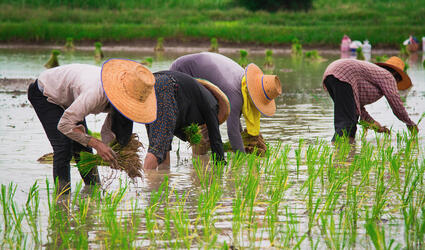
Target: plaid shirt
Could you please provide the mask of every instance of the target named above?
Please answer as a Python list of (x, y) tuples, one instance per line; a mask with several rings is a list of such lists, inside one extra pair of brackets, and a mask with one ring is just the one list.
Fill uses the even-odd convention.
[[(394, 114), (407, 125), (416, 125), (409, 117), (405, 109), (398, 93), (396, 80), (391, 73), (385, 69), (372, 63), (353, 59), (341, 59), (333, 62), (328, 66), (324, 74), (322, 81), (329, 75), (332, 75), (341, 81), (345, 82), (350, 84), (353, 90), (353, 93), (356, 104), (357, 114), (360, 115), (360, 119), (370, 122), (374, 122), (374, 120), (369, 114), (363, 106), (375, 102), (383, 96), (385, 96)], [(326, 89), (324, 82), (322, 86)]]

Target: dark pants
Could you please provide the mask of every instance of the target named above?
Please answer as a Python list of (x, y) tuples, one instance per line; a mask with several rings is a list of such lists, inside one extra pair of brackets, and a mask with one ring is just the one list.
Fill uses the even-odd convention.
[[(37, 80), (28, 87), (28, 98), (34, 108), (37, 115), (40, 120), (53, 149), (53, 174), (54, 180), (59, 182), (58, 192), (60, 192), (70, 188), (70, 162), (73, 155), (75, 160), (78, 164), (80, 157), (80, 152), (84, 151), (92, 153), (92, 149), (84, 146), (72, 140), (60, 132), (57, 128), (58, 123), (64, 113), (64, 109), (57, 105), (47, 101), (47, 97), (42, 94), (38, 87)], [(93, 168), (92, 171), (84, 176), (80, 171), (80, 174), (84, 181), (88, 185), (97, 183), (101, 183), (97, 172), (97, 168)], [(79, 124), (83, 124), (87, 132), (87, 126), (85, 120)]]
[(357, 128), (357, 122), (359, 117), (356, 113), (356, 106), (355, 102), (352, 88), (350, 84), (343, 82), (336, 78), (332, 75), (330, 75), (325, 78), (324, 83), (334, 103), (334, 121), (335, 133), (331, 141), (335, 141), (336, 135), (343, 136), (343, 135), (348, 136), (354, 138)]

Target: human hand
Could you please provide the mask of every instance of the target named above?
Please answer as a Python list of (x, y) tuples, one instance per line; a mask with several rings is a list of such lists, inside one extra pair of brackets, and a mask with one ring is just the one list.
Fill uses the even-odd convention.
[(155, 155), (151, 153), (147, 153), (147, 154), (144, 161), (144, 169), (156, 169), (158, 166), (158, 161)]
[(116, 158), (117, 158), (116, 154), (109, 146), (98, 140), (94, 138), (91, 138), (88, 144), (88, 146), (92, 147), (96, 150), (98, 155), (105, 161), (109, 161), (112, 166), (116, 166), (118, 164)]
[(379, 123), (375, 121), (374, 121), (373, 125), (376, 127), (375, 131), (379, 133), (383, 133), (390, 134), (391, 133), (389, 129), (387, 127), (383, 126)]
[(417, 134), (419, 131), (417, 125), (407, 125), (408, 130), (413, 134)]
[(381, 126), (377, 131), (378, 133), (382, 133), (391, 134), (391, 132), (387, 127), (383, 126)]

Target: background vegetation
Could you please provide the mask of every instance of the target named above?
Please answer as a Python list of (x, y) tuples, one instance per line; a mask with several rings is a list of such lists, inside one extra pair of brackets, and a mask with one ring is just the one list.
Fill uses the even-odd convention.
[(412, 33), (420, 37), (425, 35), (425, 27), (422, 20), (425, 15), (425, 0), (334, 0), (313, 0), (312, 8), (307, 11), (280, 10), (275, 12), (269, 12), (262, 10), (252, 11), (242, 6), (240, 0), (122, 0), (23, 0), (19, 1), (7, 0), (0, 0), (0, 42), (18, 41), (31, 42), (54, 42), (65, 43), (66, 37), (73, 37), (75, 41), (92, 41), (96, 40), (104, 42), (144, 40), (156, 40), (159, 36), (169, 40), (188, 41), (198, 40), (208, 41), (214, 36), (221, 42), (267, 44), (280, 44), (291, 43), (294, 38), (298, 38), (303, 44), (322, 45), (338, 45), (343, 35), (347, 34), (353, 39), (361, 40), (368, 39), (374, 44), (396, 47)]

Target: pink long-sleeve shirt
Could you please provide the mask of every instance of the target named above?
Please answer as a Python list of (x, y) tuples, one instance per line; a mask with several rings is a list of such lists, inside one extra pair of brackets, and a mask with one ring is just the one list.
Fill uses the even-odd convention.
[[(416, 125), (409, 117), (403, 104), (397, 89), (397, 84), (395, 79), (391, 73), (387, 70), (370, 62), (352, 59), (339, 59), (330, 64), (325, 71), (322, 82), (328, 75), (332, 75), (338, 79), (351, 85), (356, 105), (357, 113), (360, 117), (360, 119), (370, 122), (374, 122), (374, 120), (365, 109), (364, 106), (375, 102), (383, 96), (386, 98), (392, 110), (396, 117), (407, 125)], [(322, 86), (326, 89), (324, 82)]]
[[(81, 64), (70, 64), (49, 69), (41, 73), (38, 78), (38, 84), (40, 89), (49, 102), (56, 104), (63, 108), (64, 112), (58, 124), (58, 130), (71, 139), (85, 146), (86, 146), (91, 138), (88, 134), (76, 132), (73, 130), (78, 127), (84, 131), (83, 125), (77, 125), (77, 123), (83, 121), (88, 114), (97, 114), (103, 112), (110, 113), (111, 110), (110, 105), (102, 87), (101, 78), (101, 68), (97, 66)], [(110, 129), (111, 123), (111, 117), (108, 113), (108, 115), (102, 127), (101, 135), (104, 142), (109, 142), (115, 137), (113, 133)]]

